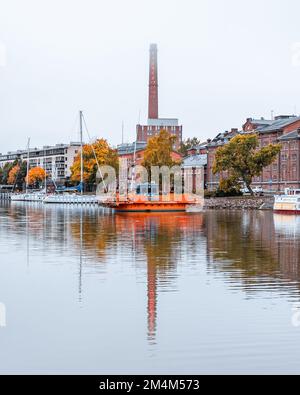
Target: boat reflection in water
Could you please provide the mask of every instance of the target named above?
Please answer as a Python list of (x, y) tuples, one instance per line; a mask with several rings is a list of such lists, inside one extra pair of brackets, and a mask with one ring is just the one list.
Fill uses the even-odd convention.
[[(151, 343), (155, 344), (156, 331), (157, 327), (157, 307), (158, 289), (163, 292), (174, 291), (174, 283), (177, 277), (177, 266), (179, 259), (179, 255), (183, 253), (183, 248), (175, 248), (196, 233), (200, 234), (203, 224), (203, 215), (197, 215), (182, 213), (178, 213), (171, 215), (167, 215), (163, 213), (148, 214), (144, 213), (134, 213), (126, 214), (107, 215), (101, 218), (101, 224), (95, 228), (97, 220), (93, 219), (86, 221), (83, 226), (83, 247), (96, 252), (99, 258), (103, 258), (108, 250), (111, 254), (111, 245), (118, 245), (119, 241), (126, 248), (130, 249), (135, 263), (143, 273), (146, 262), (147, 296), (148, 334), (148, 338)], [(80, 236), (79, 223), (75, 222), (72, 227), (72, 233), (75, 238)]]
[[(116, 261), (120, 260), (120, 248), (127, 250), (132, 259), (132, 264), (140, 270), (139, 281), (144, 282), (146, 278), (147, 292), (148, 339), (154, 345), (157, 326), (157, 300), (159, 292), (176, 292), (177, 268), (179, 261), (189, 254), (196, 254), (203, 238), (204, 214), (171, 213), (123, 213), (112, 215), (110, 210), (96, 208), (92, 206), (85, 207), (67, 206), (61, 207), (47, 206), (26, 205), (19, 203), (18, 205), (8, 206), (9, 215), (14, 221), (16, 227), (22, 227), (24, 222), (22, 218), (26, 217), (27, 229), (27, 236), (31, 238), (30, 249), (38, 242), (42, 242), (45, 250), (49, 256), (52, 250), (66, 256), (73, 256), (75, 251), (78, 257), (78, 287), (79, 301), (84, 297), (84, 272), (90, 268), (101, 274), (105, 273), (107, 260)], [(188, 248), (189, 239), (195, 241), (193, 248)]]
[[(0, 282), (2, 297), (13, 312), (14, 338), (6, 337), (1, 344), (6, 358), (2, 365), (7, 368), (7, 358), (13, 354), (10, 370), (26, 371), (28, 364), (38, 371), (42, 363), (50, 370), (57, 369), (57, 350), (61, 350), (61, 367), (65, 370), (113, 373), (179, 373), (185, 371), (196, 373), (226, 372), (291, 373), (300, 370), (300, 331), (291, 325), (292, 308), (300, 301), (300, 217), (279, 215), (263, 211), (208, 211), (196, 214), (180, 213), (122, 213), (114, 215), (108, 210), (91, 207), (57, 206), (2, 203), (0, 207)], [(25, 336), (27, 340), (25, 351), (21, 353), (15, 338), (20, 342)], [(54, 324), (50, 312), (59, 318), (59, 325)], [(26, 326), (20, 324), (26, 312)], [(39, 329), (32, 332), (32, 321)]]
[(9, 215), (17, 227), (22, 227), (24, 223), (20, 218), (25, 215), (28, 235), (31, 240), (32, 248), (37, 241), (43, 242), (43, 248), (48, 254), (53, 250), (67, 256), (73, 256), (75, 251), (79, 258), (79, 280), (80, 298), (84, 288), (82, 276), (84, 272), (83, 268), (93, 268), (96, 272), (104, 274), (109, 261), (119, 261), (122, 254), (131, 256), (131, 264), (139, 269), (137, 273), (140, 282), (147, 281), (148, 337), (151, 342), (155, 342), (157, 311), (157, 300), (159, 292), (177, 292), (176, 283), (178, 279), (178, 265), (190, 264), (191, 257), (195, 256), (197, 261), (201, 255), (206, 255), (208, 274), (215, 276), (222, 275), (231, 288), (244, 290), (248, 297), (256, 297), (258, 292), (273, 292), (275, 297), (283, 292), (298, 292), (300, 276), (300, 217), (260, 212), (223, 211), (219, 212), (211, 211), (196, 214), (178, 213), (169, 214), (163, 213), (123, 213), (112, 215), (109, 210), (87, 207), (62, 207), (26, 205), (8, 206)]
[(184, 252), (182, 249), (178, 250), (175, 246), (187, 239), (192, 235), (201, 231), (203, 224), (203, 215), (188, 215), (185, 213), (178, 213), (171, 215), (164, 213), (149, 214), (136, 213), (132, 214), (116, 214), (116, 225), (117, 233), (122, 234), (127, 232), (131, 233), (133, 243), (132, 246), (134, 253), (143, 258), (143, 262), (147, 262), (147, 298), (148, 320), (148, 338), (151, 343), (155, 344), (156, 331), (157, 327), (157, 308), (158, 288), (163, 291), (167, 289), (173, 288), (173, 283), (176, 279), (177, 264), (179, 260), (179, 254)]
[(281, 234), (284, 236), (288, 235), (290, 237), (299, 237), (300, 235), (300, 215), (274, 214), (274, 218), (275, 230), (277, 234)]

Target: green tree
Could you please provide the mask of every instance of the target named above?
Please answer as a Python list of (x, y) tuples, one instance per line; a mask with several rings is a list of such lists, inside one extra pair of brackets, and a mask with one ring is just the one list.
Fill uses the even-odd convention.
[(18, 162), (16, 161), (12, 163), (6, 163), (3, 168), (2, 171), (1, 180), (1, 184), (6, 185), (8, 185), (8, 182), (9, 174), (13, 167), (17, 165)]
[(22, 161), (19, 163), (20, 169), (16, 177), (15, 186), (15, 188), (20, 189), (22, 189), (25, 183), (25, 181), (27, 174), (27, 165), (26, 161)]
[(4, 184), (3, 183), (3, 169), (4, 168), (0, 167), (0, 185)]
[(218, 189), (216, 192), (216, 196), (219, 197), (224, 197), (231, 196), (229, 197), (236, 196), (240, 196), (242, 195), (240, 185), (239, 179), (237, 177), (233, 176), (229, 176), (229, 177), (221, 179), (219, 185)]
[(181, 143), (181, 146), (179, 151), (185, 158), (188, 154), (188, 151), (193, 148), (199, 146), (201, 142), (199, 138), (195, 137), (191, 138), (189, 138), (185, 140)]
[(217, 150), (213, 170), (214, 174), (225, 172), (228, 172), (230, 179), (238, 182), (243, 181), (252, 195), (253, 193), (251, 186), (253, 178), (261, 175), (264, 168), (272, 164), (276, 159), (281, 149), (281, 144), (271, 144), (260, 149), (258, 137), (255, 133), (250, 135), (238, 135), (235, 137), (227, 144)]

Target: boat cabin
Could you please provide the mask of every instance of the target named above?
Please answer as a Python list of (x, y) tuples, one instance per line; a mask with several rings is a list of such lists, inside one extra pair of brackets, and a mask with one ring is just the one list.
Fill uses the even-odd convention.
[(135, 191), (136, 195), (141, 196), (145, 196), (150, 198), (159, 196), (159, 187), (157, 184), (153, 183), (145, 183), (141, 184), (138, 184), (136, 187)]
[(288, 196), (295, 196), (299, 195), (300, 197), (300, 189), (294, 189), (286, 188), (285, 191), (285, 195)]

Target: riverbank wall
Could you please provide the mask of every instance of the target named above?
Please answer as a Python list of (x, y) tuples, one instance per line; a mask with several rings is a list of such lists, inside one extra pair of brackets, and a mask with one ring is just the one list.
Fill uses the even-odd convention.
[(224, 210), (273, 210), (274, 198), (273, 196), (255, 197), (246, 197), (241, 197), (219, 198), (213, 198), (205, 199), (205, 209)]

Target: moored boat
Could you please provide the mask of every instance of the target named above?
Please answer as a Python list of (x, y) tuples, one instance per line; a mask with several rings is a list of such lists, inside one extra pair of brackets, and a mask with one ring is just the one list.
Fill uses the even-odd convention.
[(138, 184), (134, 191), (130, 193), (125, 197), (121, 196), (117, 194), (115, 199), (102, 203), (102, 205), (110, 208), (117, 212), (129, 213), (146, 212), (187, 212), (192, 207), (197, 205), (199, 208), (199, 202), (194, 198), (189, 198), (184, 194), (177, 195), (173, 193), (168, 195), (159, 194), (158, 186), (155, 184), (146, 184)]
[(53, 194), (55, 195), (50, 195), (44, 198), (43, 202), (45, 203), (43, 204), (98, 204), (99, 200), (96, 195), (90, 195), (68, 194)]
[(43, 202), (46, 196), (46, 193), (42, 191), (40, 192), (25, 193), (17, 194), (12, 194), (11, 197), (11, 201), (33, 202)]
[(86, 205), (99, 204), (100, 200), (97, 195), (84, 195), (84, 179), (83, 146), (83, 112), (79, 111), (80, 129), (80, 183), (77, 187), (57, 187), (56, 190), (57, 193), (46, 196), (43, 200), (43, 204), (52, 204), (75, 205)]
[(300, 214), (300, 189), (285, 189), (285, 191), (284, 195), (281, 195), (275, 196), (274, 209), (275, 212), (279, 213), (296, 214)]

